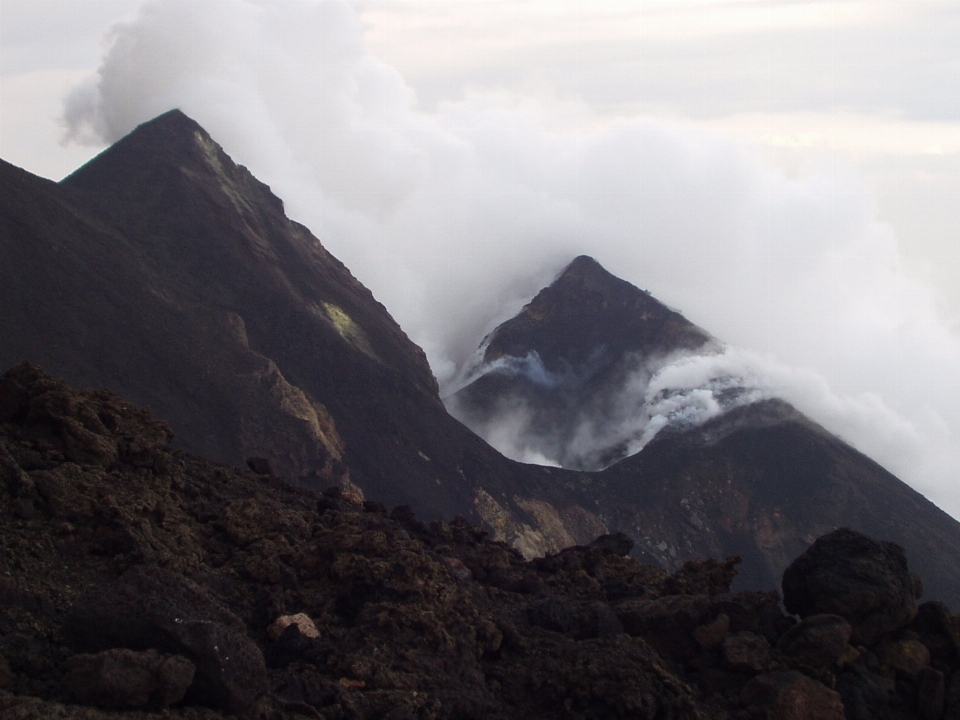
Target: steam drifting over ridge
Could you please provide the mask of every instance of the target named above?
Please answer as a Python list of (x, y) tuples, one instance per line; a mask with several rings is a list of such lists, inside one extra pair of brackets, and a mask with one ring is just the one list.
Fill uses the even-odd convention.
[(69, 138), (107, 143), (172, 106), (185, 110), (285, 200), (290, 214), (306, 224), (375, 294), (426, 352), (442, 385), (451, 383), (484, 334), (512, 314), (575, 255), (588, 252), (613, 272), (654, 294), (737, 348), (659, 371), (657, 383), (679, 390), (723, 372), (746, 377), (759, 392), (784, 398), (885, 465), (952, 514), (960, 517), (960, 382), (960, 342), (938, 315), (935, 295), (900, 272), (896, 237), (878, 221), (867, 187), (842, 169), (832, 168), (795, 180), (764, 165), (748, 148), (685, 125), (632, 117), (604, 123), (583, 107), (538, 104), (518, 98), (476, 94), (426, 113), (415, 109), (413, 95), (399, 74), (364, 49), (362, 18), (354, 6), (341, 2), (197, 2), (162, 0), (144, 5), (137, 21), (116, 27), (97, 76), (75, 90), (64, 105)]

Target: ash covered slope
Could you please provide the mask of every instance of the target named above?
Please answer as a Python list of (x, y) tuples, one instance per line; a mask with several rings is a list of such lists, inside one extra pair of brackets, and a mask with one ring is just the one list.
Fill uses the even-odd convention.
[[(739, 554), (745, 559), (737, 582), (742, 588), (773, 585), (788, 562), (820, 535), (843, 525), (900, 543), (927, 584), (926, 596), (960, 604), (960, 524), (878, 465), (780, 400), (757, 400), (738, 378), (719, 378), (700, 393), (656, 384), (655, 371), (692, 355), (712, 353), (722, 348), (718, 341), (642, 291), (608, 273), (592, 259), (581, 256), (519, 314), (496, 329), (481, 347), (473, 380), (447, 401), (454, 413), (501, 449), (518, 457), (541, 457), (566, 467), (601, 470), (590, 474), (590, 483), (571, 489), (574, 500), (613, 529), (636, 539), (635, 555), (674, 569), (689, 558)], [(657, 416), (668, 420), (655, 436), (650, 431)], [(712, 417), (698, 404), (706, 394), (712, 402)], [(639, 439), (645, 440), (641, 451), (625, 457)]]
[(925, 579), (924, 597), (941, 600), (956, 606), (960, 601), (960, 523), (880, 466), (782, 401), (771, 400), (735, 408), (697, 428), (677, 433), (662, 433), (638, 453), (599, 473), (605, 484), (603, 517), (609, 526), (637, 538), (639, 546), (669, 567), (676, 567), (680, 557), (742, 555), (738, 587), (764, 587), (781, 574), (788, 563), (820, 535), (844, 526), (903, 545), (911, 566)]
[(57, 185), (4, 163), (0, 167), (0, 365), (7, 366), (28, 358), (80, 385), (107, 386), (151, 408), (156, 416), (170, 422), (182, 447), (212, 459), (241, 466), (247, 456), (266, 457), (277, 474), (316, 477), (326, 483), (351, 481), (373, 495), (393, 504), (409, 503), (428, 518), (474, 513), (478, 496), (488, 517), (497, 516), (504, 538), (514, 541), (527, 532), (529, 550), (542, 552), (572, 542), (569, 532), (546, 541), (526, 512), (511, 505), (518, 486), (536, 487), (538, 474), (506, 460), (445, 413), (425, 357), (366, 288), (304, 228), (285, 217), (281, 201), (244, 168), (235, 164), (200, 126), (176, 110), (143, 125)]
[(779, 609), (777, 592), (729, 592), (735, 560), (691, 562), (674, 575), (625, 557), (631, 542), (617, 534), (531, 562), (464, 521), (422, 523), (407, 509), (357, 502), (336, 490), (320, 495), (271, 477), (251, 475), (169, 449), (169, 428), (106, 389), (77, 390), (25, 363), (0, 376), (0, 716), (7, 720), (107, 720), (273, 718), (488, 720), (649, 718), (752, 720), (756, 718), (955, 717), (960, 710), (960, 618), (939, 603), (916, 604), (916, 584), (899, 549), (844, 530), (822, 538), (783, 576), (784, 604), (805, 619), (799, 625)]

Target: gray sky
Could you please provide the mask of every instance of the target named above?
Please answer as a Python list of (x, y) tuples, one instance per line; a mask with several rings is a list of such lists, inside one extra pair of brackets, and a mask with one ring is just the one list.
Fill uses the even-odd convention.
[(767, 384), (958, 516), (960, 509), (960, 266), (960, 4), (952, 1), (668, 0), (373, 0), (358, 3), (239, 0), (0, 0), (0, 156), (40, 175), (59, 178), (138, 124), (174, 106), (180, 106), (284, 199), (289, 213), (309, 226), (374, 292), (428, 354), (441, 383), (450, 383), (482, 334), (516, 310), (569, 259), (583, 251), (741, 349), (723, 360)]

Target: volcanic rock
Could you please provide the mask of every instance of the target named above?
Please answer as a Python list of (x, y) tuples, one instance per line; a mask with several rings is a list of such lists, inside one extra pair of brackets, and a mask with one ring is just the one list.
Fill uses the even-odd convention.
[(307, 638), (315, 638), (319, 637), (319, 632), (311, 618), (303, 613), (299, 613), (292, 615), (285, 615), (278, 618), (267, 628), (267, 635), (275, 640), (279, 639), (290, 626), (296, 627), (300, 634)]
[(766, 706), (766, 717), (772, 720), (845, 720), (844, 706), (841, 697), (838, 693), (796, 671), (787, 671), (762, 675), (750, 681), (744, 689), (743, 698), (746, 704)]
[(722, 654), (727, 663), (735, 670), (745, 670), (757, 673), (769, 669), (772, 658), (771, 648), (764, 638), (753, 633), (744, 631), (733, 635), (728, 635), (722, 642)]
[[(729, 561), (694, 562), (672, 575), (622, 554), (626, 542), (605, 540), (530, 561), (465, 520), (423, 522), (408, 508), (387, 512), (379, 502), (347, 503), (339, 490), (321, 495), (275, 477), (247, 474), (157, 445), (127, 463), (119, 456), (106, 468), (95, 455), (80, 463), (66, 459), (53, 431), (61, 420), (116, 414), (101, 436), (108, 447), (154, 432), (149, 414), (104, 390), (75, 390), (35, 369), (14, 372), (24, 399), (52, 392), (64, 402), (0, 423), (0, 653), (8, 668), (0, 688), (0, 716), (7, 720), (148, 720), (160, 706), (169, 720), (317, 717), (362, 720), (390, 718), (480, 719), (667, 717), (694, 720), (752, 720), (763, 717), (837, 717), (837, 697), (843, 697), (849, 717), (933, 718), (942, 703), (944, 718), (956, 716), (960, 665), (947, 630), (956, 618), (945, 606), (927, 605), (911, 625), (842, 665), (807, 669), (812, 676), (774, 670), (793, 661), (774, 648), (790, 626), (774, 592), (729, 592)], [(884, 648), (903, 640), (930, 649), (930, 664), (913, 677), (890, 665)], [(279, 616), (308, 615), (323, 632), (310, 639), (292, 622), (276, 640), (268, 630)], [(472, 576), (455, 578), (445, 560), (455, 558)], [(181, 701), (172, 700), (190, 682)]]
[(925, 668), (921, 673), (919, 680), (917, 694), (917, 711), (919, 716), (925, 720), (937, 720), (943, 716), (945, 704), (945, 681), (943, 673), (933, 668)]
[(903, 549), (893, 543), (876, 541), (852, 530), (842, 528), (820, 538), (785, 570), (783, 580), (784, 603), (788, 611), (805, 617), (822, 613), (839, 615), (849, 622), (852, 628), (851, 641), (856, 644), (870, 644), (880, 636), (906, 626), (916, 614), (916, 600), (921, 594), (919, 579), (909, 572)]
[(77, 703), (111, 709), (144, 709), (161, 710), (181, 700), (194, 680), (195, 666), (186, 658), (175, 655), (161, 655), (154, 650), (139, 652), (123, 649), (113, 649), (94, 654), (78, 654), (70, 658), (65, 680), (68, 692)]
[(140, 650), (151, 649), (186, 656), (196, 668), (196, 675), (189, 692), (194, 701), (233, 712), (238, 712), (250, 706), (268, 687), (263, 657), (257, 645), (247, 637), (242, 621), (213, 598), (210, 593), (181, 575), (153, 566), (134, 566), (113, 583), (82, 598), (75, 605), (68, 621), (70, 637), (76, 646), (88, 650), (118, 647)]
[(817, 667), (827, 666), (837, 662), (844, 656), (849, 647), (848, 643), (852, 630), (850, 624), (839, 615), (818, 614), (809, 616), (783, 634), (777, 644), (778, 651), (802, 664)]
[(898, 673), (911, 678), (916, 679), (930, 664), (930, 650), (918, 640), (911, 638), (901, 640), (892, 640), (885, 643), (881, 651), (883, 662)]

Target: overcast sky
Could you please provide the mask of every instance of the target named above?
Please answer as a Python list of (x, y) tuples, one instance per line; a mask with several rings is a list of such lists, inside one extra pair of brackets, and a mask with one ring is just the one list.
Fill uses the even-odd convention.
[(140, 123), (175, 105), (185, 110), (285, 200), (290, 215), (305, 223), (367, 284), (428, 354), (441, 382), (450, 382), (483, 333), (514, 311), (576, 254), (587, 253), (738, 348), (744, 374), (765, 373), (788, 399), (877, 459), (947, 509), (960, 515), (960, 208), (960, 4), (953, 1), (575, 0), (385, 0), (356, 3), (238, 0), (0, 0), (0, 157), (56, 180)]

